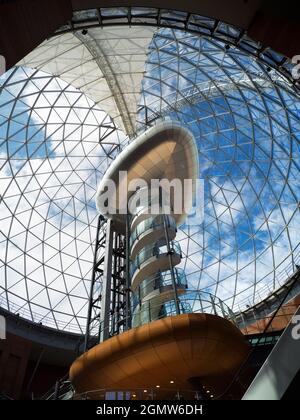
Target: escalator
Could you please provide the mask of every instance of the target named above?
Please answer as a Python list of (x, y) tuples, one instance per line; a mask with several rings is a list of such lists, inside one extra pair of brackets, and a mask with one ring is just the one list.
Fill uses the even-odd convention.
[[(295, 397), (295, 383), (299, 383), (300, 357), (300, 305), (293, 317), (261, 368), (247, 390), (242, 399), (245, 400), (269, 400), (292, 399)], [(298, 387), (298, 399), (300, 391)]]

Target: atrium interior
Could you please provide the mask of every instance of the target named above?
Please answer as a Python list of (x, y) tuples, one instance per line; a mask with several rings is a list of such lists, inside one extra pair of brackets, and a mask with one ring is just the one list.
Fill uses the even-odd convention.
[[(0, 399), (51, 399), (143, 400), (294, 399), (299, 388), (300, 314), (300, 77), (294, 40), (300, 33), (293, 16), (267, 1), (247, 2), (236, 0), (230, 10), (221, 1), (213, 0), (210, 6), (182, 6), (179, 1), (138, 2), (83, 0), (46, 1), (48, 14), (33, 0), (16, 0), (0, 3), (2, 28), (0, 51), (7, 65), (0, 78)], [(176, 212), (178, 190), (165, 188), (161, 180), (195, 183), (180, 200), (181, 210)], [(116, 205), (112, 209), (103, 198), (112, 182), (115, 187), (109, 197)], [(161, 181), (156, 195), (149, 192), (154, 180)], [(201, 211), (189, 212), (199, 196)], [(127, 186), (137, 180), (141, 182), (134, 191)], [(281, 27), (280, 36), (269, 36)], [(119, 177), (126, 172), (126, 180)]]

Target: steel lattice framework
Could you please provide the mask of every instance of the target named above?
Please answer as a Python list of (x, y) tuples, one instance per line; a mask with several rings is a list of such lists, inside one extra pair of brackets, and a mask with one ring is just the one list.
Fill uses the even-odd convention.
[(289, 59), (265, 45), (250, 38), (244, 29), (236, 27), (213, 18), (209, 17), (182, 11), (164, 9), (151, 7), (113, 7), (111, 8), (98, 8), (76, 11), (73, 12), (72, 20), (67, 24), (56, 31), (55, 35), (60, 34), (82, 32), (94, 28), (138, 26), (146, 27), (167, 28), (179, 29), (185, 32), (203, 37), (209, 37), (226, 44), (227, 46), (238, 46), (239, 50), (263, 62), (268, 67), (276, 68), (278, 72), (285, 76), (291, 83), (299, 88), (299, 81), (292, 78), (291, 73), (292, 64)]
[(173, 29), (162, 29), (156, 33), (150, 47), (144, 80), (140, 108), (139, 123), (142, 129), (161, 116), (179, 120), (192, 130), (198, 144), (201, 177), (205, 178), (205, 215), (203, 224), (198, 227), (181, 227), (181, 245), (187, 258), (181, 267), (187, 272), (189, 284), (198, 289), (206, 289), (224, 300), (235, 310), (258, 301), (281, 285), (283, 278), (277, 274), (288, 265), (291, 274), (299, 260), (299, 163), (300, 107), (298, 91), (279, 72), (236, 47), (230, 47), (214, 38), (197, 36)]
[(78, 90), (57, 78), (41, 72), (25, 68), (15, 68), (2, 78), (0, 115), (1, 113), (1, 212), (0, 216), (1, 234), (0, 305), (31, 320), (56, 328), (82, 332), (85, 328), (88, 296), (90, 289), (91, 273), (98, 215), (95, 208), (94, 197), (98, 182), (110, 162), (116, 155), (125, 136), (117, 129), (110, 118)]
[[(202, 225), (190, 227), (182, 225), (177, 234), (184, 254), (181, 267), (186, 271), (190, 288), (203, 289), (217, 295), (234, 310), (255, 303), (282, 284), (299, 263), (299, 176), (300, 104), (299, 91), (291, 76), (291, 65), (287, 59), (250, 40), (243, 31), (212, 19), (176, 12), (153, 9), (95, 9), (75, 13), (71, 24), (60, 30), (58, 34), (85, 29), (121, 25), (156, 26), (157, 30), (150, 44), (139, 104), (137, 127), (143, 129), (162, 116), (178, 119), (192, 130), (198, 145), (201, 175), (205, 180), (205, 217)], [(85, 327), (98, 219), (94, 201), (94, 195), (100, 178), (119, 151), (135, 138), (127, 138), (116, 126), (114, 121), (79, 90), (54, 75), (19, 66), (1, 77), (0, 114), (0, 152), (1, 176), (0, 249), (1, 254), (0, 277), (0, 305), (27, 318), (57, 328), (83, 333)]]

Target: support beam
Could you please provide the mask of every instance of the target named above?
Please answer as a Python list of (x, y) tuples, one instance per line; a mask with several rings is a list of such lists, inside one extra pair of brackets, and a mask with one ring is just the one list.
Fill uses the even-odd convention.
[[(106, 220), (100, 215), (98, 219), (96, 237), (95, 245), (93, 266), (91, 283), (89, 297), (89, 302), (85, 337), (84, 346), (85, 351), (93, 345), (95, 344), (93, 336), (97, 329), (98, 335), (98, 341), (99, 339), (99, 323), (101, 304), (102, 294), (103, 274), (103, 270), (105, 251), (104, 249), (105, 245), (105, 228)], [(93, 341), (91, 345), (91, 340)]]
[[(112, 0), (46, 0), (42, 2), (38, 0), (16, 0), (0, 4), (0, 52), (6, 59), (8, 69), (12, 67), (37, 46), (61, 27), (68, 24), (72, 27), (72, 16), (75, 11), (94, 8), (131, 7), (145, 7), (156, 8), (160, 10), (177, 10), (209, 17), (231, 24), (248, 32), (249, 36), (282, 54), (291, 58), (294, 54), (299, 54), (297, 41), (300, 35), (299, 16), (295, 11), (297, 7), (296, 0), (287, 4), (281, 1), (253, 0), (249, 1), (241, 0), (219, 0), (182, 2), (181, 0), (142, 0), (138, 1)], [(97, 20), (102, 23), (101, 16)]]
[(110, 314), (111, 295), (112, 281), (112, 263), (113, 241), (113, 236), (112, 221), (108, 219), (106, 227), (106, 241), (104, 261), (103, 284), (103, 288), (101, 305), (100, 328), (100, 343), (108, 338), (109, 338)]
[(128, 213), (127, 211), (126, 224), (126, 235), (125, 239), (126, 243), (126, 277), (125, 275), (126, 280), (126, 284), (125, 313), (125, 330), (129, 330), (131, 327), (131, 312), (130, 291), (131, 284), (130, 271), (130, 218)]

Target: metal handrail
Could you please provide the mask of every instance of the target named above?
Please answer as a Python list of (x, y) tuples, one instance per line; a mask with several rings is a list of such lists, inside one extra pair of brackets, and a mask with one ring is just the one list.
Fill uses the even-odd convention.
[[(135, 241), (139, 238), (139, 236), (147, 232), (148, 230), (153, 229), (160, 228), (164, 229), (164, 216), (162, 215), (154, 215), (150, 217), (141, 221), (132, 232), (130, 236), (130, 245), (132, 246)], [(176, 229), (176, 223), (173, 217), (169, 217), (168, 214), (166, 217), (168, 225), (168, 228), (172, 227), (175, 231)]]
[(237, 381), (241, 384), (242, 384), (240, 380), (242, 374), (245, 368), (247, 363), (258, 345), (270, 327), (273, 321), (274, 320), (285, 301), (287, 297), (298, 280), (298, 276), (295, 276), (294, 280), (293, 281), (290, 285), (285, 294), (281, 300), (277, 308), (271, 316), (265, 327), (263, 331), (258, 338), (258, 340), (252, 348), (239, 368), (235, 374), (232, 380), (227, 387), (225, 391), (221, 394), (217, 396), (217, 399), (221, 399), (230, 389)]
[(61, 397), (72, 391), (74, 394), (74, 389), (69, 379), (69, 375), (67, 373), (65, 376), (55, 382), (55, 384), (44, 394), (38, 399), (43, 400), (56, 400), (61, 399)]
[[(142, 281), (138, 287), (138, 289), (133, 292), (132, 299), (132, 305), (134, 309), (138, 304), (144, 298), (150, 293), (154, 292), (156, 290), (161, 290), (165, 287), (172, 286), (172, 275), (171, 270), (166, 270), (168, 271), (159, 272), (152, 276), (146, 278)], [(187, 281), (186, 276), (184, 270), (180, 269), (181, 268), (173, 267), (174, 274), (177, 287), (187, 289)]]
[(181, 400), (179, 399), (194, 400), (208, 400), (214, 397), (213, 395), (207, 388), (204, 394), (204, 390), (198, 390), (179, 388), (174, 385), (174, 388), (155, 387), (155, 388), (150, 387), (146, 388), (125, 388), (121, 389), (107, 388), (103, 388), (95, 389), (80, 393), (75, 393), (73, 399), (76, 400), (87, 400), (92, 398), (99, 400), (156, 400), (168, 396), (168, 399)]
[[(73, 325), (68, 322), (57, 320), (54, 321), (53, 317), (48, 317), (39, 313), (29, 310), (22, 306), (12, 302), (10, 302), (8, 307), (6, 298), (0, 295), (0, 307), (14, 314), (19, 314), (19, 316), (29, 320), (30, 321), (51, 328), (67, 331), (78, 334), (78, 327)], [(276, 277), (277, 282), (281, 287), (290, 280), (295, 272), (295, 267), (298, 263), (300, 267), (300, 251), (293, 257), (293, 261), (288, 264)], [(247, 299), (242, 300), (233, 308), (236, 316), (246, 310), (241, 307), (248, 305), (250, 308), (255, 305), (247, 297)], [(268, 291), (269, 293), (266, 297), (270, 296), (277, 290), (274, 286), (272, 290), (267, 284), (264, 287), (259, 289), (259, 292)], [(87, 318), (83, 316), (78, 316), (78, 319), (84, 323)], [(283, 265), (284, 261), (282, 261), (279, 265)], [(83, 324), (82, 329), (83, 331), (85, 327)], [(282, 283), (281, 279), (286, 279)], [(224, 298), (224, 305), (226, 301)]]
[[(19, 316), (31, 322), (51, 328), (70, 332), (71, 333), (75, 333), (80, 334), (78, 330), (78, 324), (76, 327), (69, 322), (58, 320), (54, 320), (53, 317), (48, 317), (34, 311), (31, 311), (23, 306), (17, 304), (13, 302), (9, 302), (9, 307), (7, 304), (7, 300), (0, 295), (0, 307), (15, 315)], [(82, 319), (82, 323), (86, 322), (86, 317), (82, 316), (78, 316), (78, 319)], [(85, 327), (86, 326), (82, 325), (82, 329), (81, 334)], [(64, 314), (59, 311), (55, 311), (58, 313)], [(50, 308), (46, 310), (50, 313)]]
[[(180, 314), (195, 313), (205, 313), (219, 316), (228, 320), (236, 325), (236, 319), (234, 314), (226, 304), (222, 300), (210, 293), (200, 290), (187, 290), (183, 293), (178, 295), (178, 299), (180, 308)], [(168, 317), (177, 315), (175, 304), (174, 296), (172, 295), (168, 298), (166, 302), (161, 302), (160, 295), (156, 297), (148, 300), (147, 299), (146, 304), (141, 305), (140, 310), (135, 312), (133, 316), (139, 316), (139, 320), (143, 321), (136, 326), (140, 325)], [(100, 327), (101, 333), (109, 331), (108, 337), (112, 337), (116, 334), (111, 333), (111, 328), (110, 326), (103, 328), (103, 323), (102, 321), (93, 334), (98, 335)], [(118, 319), (120, 314), (114, 313), (112, 316)], [(122, 317), (122, 322), (125, 322), (126, 318)], [(154, 314), (160, 314), (154, 318)]]
[[(133, 276), (134, 272), (145, 262), (153, 257), (158, 257), (161, 255), (167, 254), (167, 246), (165, 243), (161, 243), (158, 241), (156, 242), (148, 245), (144, 247), (143, 248), (137, 255), (131, 263), (131, 276)], [(181, 248), (179, 242), (175, 241), (170, 241), (170, 246), (172, 251), (180, 255), (181, 255)]]
[[(251, 307), (260, 302), (264, 299), (271, 295), (280, 287), (284, 286), (292, 277), (297, 270), (297, 265), (300, 266), (300, 250), (294, 257), (293, 255), (292, 261), (288, 264), (277, 274), (274, 277), (273, 287), (270, 288), (269, 283), (265, 284), (261, 287), (256, 290), (257, 299), (255, 301), (255, 295), (252, 302), (249, 297), (238, 301), (238, 302), (233, 308), (234, 311), (238, 313), (244, 311), (243, 307)], [(291, 257), (290, 254), (287, 258), (280, 263), (277, 267), (278, 269), (286, 260), (286, 259)], [(260, 280), (262, 281), (271, 273), (269, 273)], [(264, 298), (261, 297), (264, 296)]]

